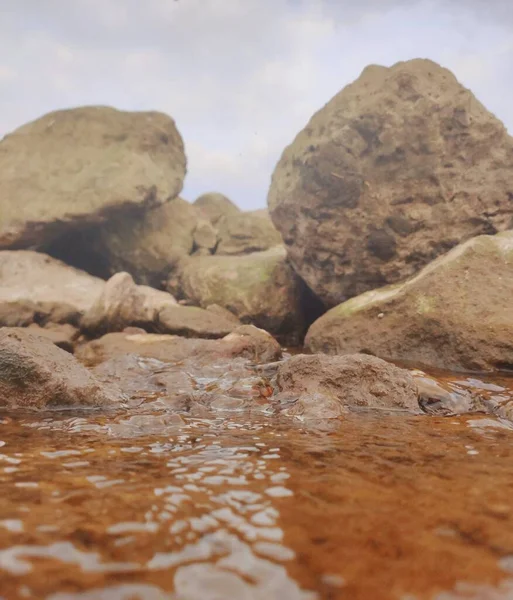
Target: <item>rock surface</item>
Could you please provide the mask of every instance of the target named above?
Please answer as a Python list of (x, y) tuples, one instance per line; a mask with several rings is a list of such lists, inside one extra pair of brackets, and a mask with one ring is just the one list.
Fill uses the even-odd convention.
[(233, 319), (212, 311), (208, 311), (198, 307), (180, 306), (171, 294), (148, 287), (136, 285), (128, 273), (123, 272), (115, 274), (106, 284), (103, 291), (94, 304), (81, 320), (81, 328), (87, 335), (95, 337), (108, 332), (123, 331), (127, 326), (139, 327), (152, 332), (169, 333), (197, 337), (214, 338), (223, 337), (235, 329), (238, 325)]
[(240, 325), (242, 324), (236, 315), (229, 310), (217, 304), (210, 304), (205, 307), (207, 311), (211, 312), (217, 315), (220, 315), (229, 320)]
[(417, 387), (419, 405), (425, 413), (434, 414), (450, 415), (463, 414), (467, 414), (479, 412), (488, 412), (488, 407), (485, 407), (486, 399), (474, 394), (460, 385), (449, 384), (430, 376), (423, 372), (418, 370), (411, 371)]
[(27, 329), (27, 331), (34, 335), (40, 336), (53, 343), (58, 347), (68, 352), (73, 353), (74, 349), (74, 345), (80, 334), (79, 330), (70, 324), (58, 324), (48, 323), (44, 328), (36, 324), (31, 324)]
[(267, 250), (275, 246), (283, 244), (279, 233), (275, 228), (266, 210), (257, 210), (259, 211), (241, 212), (234, 215), (230, 215), (220, 220), (218, 224), (218, 236), (219, 240), (216, 249), (216, 255), (238, 255)]
[(19, 128), (0, 142), (0, 248), (15, 248), (40, 247), (72, 229), (114, 217), (119, 211), (156, 205), (177, 195), (182, 188), (186, 164), (182, 140), (171, 118), (161, 113), (153, 112), (123, 112), (107, 107), (83, 107), (50, 113)]
[[(206, 419), (219, 417), (218, 410), (222, 413), (244, 410), (247, 418), (255, 409), (258, 413), (269, 412), (271, 389), (267, 380), (256, 372), (256, 367), (247, 358), (225, 356), (219, 354), (204, 352), (196, 355), (185, 352), (182, 360), (176, 363), (152, 358), (145, 358), (135, 354), (127, 354), (117, 355), (94, 367), (92, 371), (100, 381), (113, 382), (128, 396), (132, 405), (141, 405), (141, 400), (151, 398), (150, 405), (166, 412), (152, 416), (151, 414), (133, 415), (129, 421), (149, 418), (151, 423), (153, 419), (165, 416), (176, 417), (179, 412)], [(149, 408), (147, 401), (144, 405)]]
[(417, 386), (411, 374), (406, 371), (375, 357), (361, 354), (345, 356), (305, 355), (297, 355), (289, 359), (279, 366), (276, 378), (276, 400), (285, 404), (285, 414), (322, 418), (338, 416), (349, 408), (367, 408), (399, 409), (419, 413)]
[(271, 215), (286, 244), (293, 266), (314, 292), (329, 307), (368, 290), (405, 279), (461, 241), (480, 234), (491, 234), (510, 228), (513, 214), (513, 141), (502, 124), (478, 102), (471, 92), (463, 87), (449, 71), (428, 60), (411, 60), (390, 67), (368, 66), (354, 83), (346, 87), (312, 118), (307, 126), (284, 152), (274, 172), (268, 199)]
[(10, 409), (38, 409), (68, 407), (120, 407), (122, 399), (121, 394), (116, 393), (115, 389), (102, 384), (69, 353), (55, 346), (52, 342), (32, 333), (25, 329), (3, 328), (0, 332), (0, 407), (6, 407)]
[(120, 331), (129, 326), (135, 326), (145, 328), (152, 328), (157, 326), (160, 311), (166, 307), (176, 305), (176, 301), (170, 294), (145, 286), (139, 286), (134, 283), (133, 279), (128, 273), (120, 272), (109, 279), (95, 303), (84, 316), (81, 321), (81, 329), (89, 335), (97, 336), (110, 331)]
[(460, 245), (434, 261), (407, 282), (368, 292), (333, 308), (313, 324), (307, 335), (306, 346), (311, 351), (333, 354), (370, 353), (387, 360), (412, 362), (416, 364), (455, 370), (484, 370), (511, 369), (513, 365), (513, 232), (504, 232), (493, 236), (479, 236)]
[(198, 255), (209, 255), (214, 253), (218, 242), (218, 236), (217, 231), (214, 227), (211, 222), (206, 219), (201, 218), (197, 223), (193, 233), (193, 239), (194, 245), (193, 250), (193, 254)]
[(232, 201), (222, 194), (214, 192), (210, 192), (202, 195), (197, 198), (194, 203), (194, 206), (200, 211), (204, 218), (208, 219), (214, 226), (219, 222), (221, 218), (236, 215), (240, 213), (240, 210)]
[(63, 323), (77, 323), (80, 318), (93, 304), (104, 288), (105, 282), (88, 274), (68, 266), (63, 263), (44, 254), (31, 251), (0, 251), (0, 326), (25, 326), (35, 321), (40, 324), (48, 322)]
[(192, 253), (194, 246), (194, 234), (198, 225), (199, 217), (197, 210), (184, 199), (177, 197), (155, 208), (146, 211), (143, 215), (136, 213), (125, 215), (120, 219), (112, 220), (101, 229), (98, 252), (105, 257), (110, 275), (123, 271), (129, 272), (137, 283), (160, 287), (174, 267), (179, 259)]
[(172, 363), (193, 359), (196, 366), (220, 359), (229, 359), (239, 357), (246, 358), (256, 362), (267, 362), (274, 361), (281, 357), (281, 347), (271, 335), (264, 331), (252, 326), (242, 326), (234, 328), (233, 332), (221, 339), (214, 340), (208, 339), (190, 339), (177, 336), (152, 334), (141, 332), (129, 332), (110, 333), (100, 338), (87, 343), (77, 348), (76, 355), (85, 365), (93, 366), (116, 357), (130, 354)]
[(187, 337), (210, 338), (220, 338), (231, 332), (241, 324), (231, 316), (224, 315), (217, 311), (206, 310), (202, 308), (194, 306), (184, 306), (177, 305), (165, 307), (158, 315), (158, 331)]
[(253, 324), (293, 343), (298, 344), (305, 327), (301, 299), (303, 285), (287, 261), (284, 247), (277, 247), (267, 251), (254, 253), (241, 256), (219, 256), (197, 257), (183, 263), (178, 270), (178, 279), (171, 282), (170, 291), (185, 299), (205, 308), (214, 303), (229, 310), (243, 322)]

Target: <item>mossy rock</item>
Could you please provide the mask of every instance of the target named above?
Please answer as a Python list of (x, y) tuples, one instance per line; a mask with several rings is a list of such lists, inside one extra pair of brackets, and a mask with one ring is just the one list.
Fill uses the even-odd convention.
[(412, 278), (403, 283), (371, 291), (351, 299), (330, 310), (312, 325), (306, 337), (307, 348), (312, 351), (333, 354), (347, 354), (362, 352), (375, 355), (386, 360), (412, 362), (420, 365), (457, 370), (496, 370), (513, 368), (513, 232), (509, 231), (493, 236), (479, 236), (460, 245), (431, 263)]

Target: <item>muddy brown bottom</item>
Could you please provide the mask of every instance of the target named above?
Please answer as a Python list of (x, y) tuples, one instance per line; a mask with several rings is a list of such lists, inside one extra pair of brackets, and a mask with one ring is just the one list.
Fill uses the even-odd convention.
[[(177, 420), (148, 409), (129, 419), (119, 415), (73, 414), (0, 417), (0, 599), (13, 600), (30, 598), (50, 600), (180, 600), (397, 599), (513, 599), (513, 426), (491, 417), (427, 417), (368, 411), (327, 422), (308, 423), (234, 411), (218, 418)], [(479, 387), (483, 382), (468, 379), (467, 384)], [(510, 394), (507, 382), (496, 380)]]

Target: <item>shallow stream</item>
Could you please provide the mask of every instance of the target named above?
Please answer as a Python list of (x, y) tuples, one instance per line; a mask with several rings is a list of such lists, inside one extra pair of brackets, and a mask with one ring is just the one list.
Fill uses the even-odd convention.
[[(490, 416), (417, 416), (371, 411), (352, 413), (342, 419), (306, 423), (300, 420), (237, 409), (177, 419), (151, 398), (129, 413), (98, 416), (94, 413), (0, 415), (0, 598), (59, 600), (217, 600), (404, 599), (513, 599), (513, 425)], [(493, 380), (502, 396), (513, 396), (513, 380)], [(478, 379), (456, 376), (459, 383), (479, 389), (490, 385)]]

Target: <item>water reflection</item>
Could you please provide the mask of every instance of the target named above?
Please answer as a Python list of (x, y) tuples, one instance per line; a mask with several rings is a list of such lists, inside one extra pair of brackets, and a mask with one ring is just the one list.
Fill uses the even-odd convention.
[[(186, 423), (174, 437), (138, 437), (137, 446), (108, 436), (118, 417), (108, 423), (85, 417), (86, 427), (73, 418), (11, 423), (1, 455), (6, 465), (16, 464), (18, 471), (0, 474), (3, 494), (0, 500), (1, 514), (7, 516), (0, 523), (9, 536), (0, 543), (0, 581), (9, 598), (229, 598), (315, 598), (315, 594), (303, 590), (287, 572), (286, 565), (296, 554), (283, 543), (284, 533), (279, 524), (280, 510), (276, 504), (294, 496), (286, 486), (289, 475), (280, 458), (280, 447), (273, 438), (271, 449), (258, 433), (269, 425), (229, 423), (234, 439), (201, 421)], [(108, 586), (123, 576), (138, 577), (138, 583)], [(90, 433), (103, 434), (102, 442)], [(100, 584), (96, 591), (83, 591)]]

